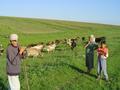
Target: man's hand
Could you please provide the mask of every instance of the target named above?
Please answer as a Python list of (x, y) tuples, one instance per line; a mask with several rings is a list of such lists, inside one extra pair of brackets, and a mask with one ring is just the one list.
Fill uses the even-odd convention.
[(20, 50), (19, 54), (22, 55), (23, 51), (24, 53), (25, 47), (21, 47)]

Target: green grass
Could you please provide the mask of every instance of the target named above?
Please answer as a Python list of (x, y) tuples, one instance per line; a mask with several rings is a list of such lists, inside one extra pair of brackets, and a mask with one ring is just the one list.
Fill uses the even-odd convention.
[[(80, 37), (84, 36), (87, 37), (91, 34), (93, 34), (97, 37), (102, 36), (106, 36), (107, 38), (107, 42), (109, 49), (109, 53), (110, 55), (107, 62), (108, 68), (108, 74), (110, 79), (110, 83), (103, 81), (105, 80), (97, 81), (96, 80), (97, 60), (95, 56), (95, 67), (92, 72), (91, 75), (86, 74), (85, 59), (83, 56), (85, 52), (84, 53), (85, 50), (80, 42), (79, 43), (77, 47), (74, 51), (71, 51), (70, 48), (65, 46), (66, 45), (61, 45), (58, 47), (62, 49), (62, 51), (57, 51), (50, 53), (44, 53), (44, 57), (34, 58), (28, 58), (23, 61), (22, 62), (21, 72), (20, 77), (21, 86), (21, 90), (28, 90), (28, 85), (30, 89), (31, 90), (89, 90), (119, 90), (120, 88), (120, 71), (119, 73), (120, 68), (119, 64), (120, 54), (119, 52), (120, 48), (120, 26), (107, 25), (101, 24), (96, 24), (77, 22), (60, 21), (56, 20), (33, 19), (31, 19), (25, 18), (5, 17), (0, 17), (0, 44), (1, 42), (6, 50), (7, 45), (9, 42), (7, 37), (12, 33), (17, 33), (19, 36), (19, 41), (21, 45), (25, 46), (32, 43), (45, 42), (52, 41), (52, 40), (68, 38), (73, 38), (78, 36)], [(6, 90), (8, 84), (6, 72), (6, 62), (5, 53), (4, 51), (4, 55), (0, 57), (0, 73), (0, 90)], [(25, 74), (26, 75), (27, 74), (28, 79), (28, 83), (27, 85), (26, 78)]]

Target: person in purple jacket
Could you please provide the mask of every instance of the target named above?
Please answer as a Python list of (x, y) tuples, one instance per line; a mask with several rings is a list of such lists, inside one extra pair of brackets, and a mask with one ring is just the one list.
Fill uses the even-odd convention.
[(8, 77), (9, 86), (9, 90), (20, 90), (20, 83), (19, 79), (20, 69), (20, 65), (22, 54), (25, 49), (26, 48), (20, 48), (20, 46), (18, 44), (18, 35), (16, 34), (11, 34), (10, 37), (10, 43), (7, 48), (6, 53), (7, 62), (6, 69)]

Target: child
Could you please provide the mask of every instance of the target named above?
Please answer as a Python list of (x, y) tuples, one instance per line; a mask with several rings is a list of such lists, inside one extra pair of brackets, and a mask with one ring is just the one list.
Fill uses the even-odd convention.
[(108, 49), (105, 42), (102, 42), (100, 46), (97, 50), (98, 56), (98, 76), (97, 80), (99, 80), (101, 76), (102, 71), (105, 77), (105, 80), (108, 81), (107, 67), (106, 63), (108, 56)]

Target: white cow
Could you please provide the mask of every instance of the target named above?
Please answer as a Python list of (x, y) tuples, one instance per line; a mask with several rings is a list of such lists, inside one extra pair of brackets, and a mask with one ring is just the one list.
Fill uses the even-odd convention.
[(41, 45), (34, 46), (31, 48), (39, 49), (37, 50), (42, 50), (44, 46), (42, 43)]
[(42, 53), (41, 52), (44, 46), (45, 45), (42, 44), (38, 45), (26, 48), (27, 56), (30, 57), (31, 56), (32, 57), (36, 57), (40, 55), (42, 56)]
[(56, 44), (54, 42), (53, 44), (47, 45), (44, 47), (44, 51), (50, 52), (55, 50), (56, 46)]
[(67, 39), (66, 43), (70, 46), (71, 46), (72, 41), (70, 40), (72, 39)]

